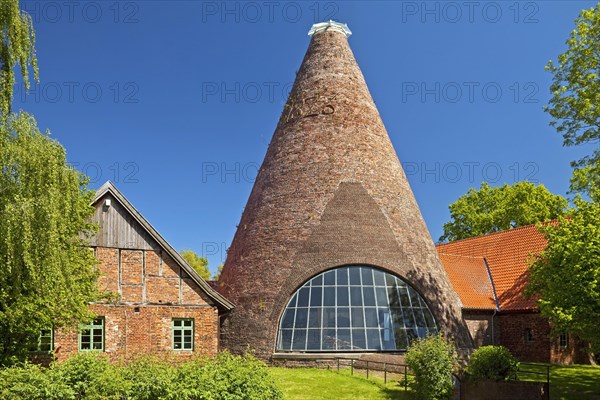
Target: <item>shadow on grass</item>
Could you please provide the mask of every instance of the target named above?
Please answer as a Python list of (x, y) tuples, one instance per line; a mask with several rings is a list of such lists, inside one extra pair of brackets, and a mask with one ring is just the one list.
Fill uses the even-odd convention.
[(553, 366), (551, 369), (551, 382), (550, 391), (552, 400), (600, 400), (600, 367), (574, 365), (572, 366)]
[(386, 399), (393, 400), (415, 400), (414, 393), (410, 391), (406, 392), (405, 393), (404, 388), (399, 386), (398, 389), (385, 387), (380, 389), (381, 396)]
[[(550, 369), (550, 400), (600, 400), (600, 367), (596, 366), (582, 365), (552, 365)], [(528, 381), (545, 381), (545, 376), (526, 373), (520, 373), (518, 378)], [(547, 364), (527, 365), (528, 369), (540, 372), (545, 372)]]
[(411, 389), (411, 385), (412, 377), (409, 377), (409, 381), (408, 390), (405, 390), (403, 378), (403, 374), (388, 373), (387, 379), (387, 383), (384, 383), (383, 374), (381, 371), (371, 371), (371, 374), (369, 378), (366, 377), (366, 370), (354, 369), (352, 375), (349, 369), (343, 369), (339, 372), (333, 371), (335, 373), (348, 376), (361, 381), (367, 382), (379, 388), (379, 392), (381, 399), (390, 400), (414, 400), (414, 393)]

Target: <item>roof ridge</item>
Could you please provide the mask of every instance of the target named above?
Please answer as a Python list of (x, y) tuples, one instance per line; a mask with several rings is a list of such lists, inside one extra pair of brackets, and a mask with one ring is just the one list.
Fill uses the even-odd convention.
[(437, 243), (435, 247), (443, 246), (460, 242), (468, 241), (490, 236), (512, 233), (518, 230), (523, 230), (527, 228), (531, 228), (536, 226), (538, 224), (545, 225), (553, 223), (557, 221), (557, 219), (552, 219), (552, 220), (540, 222), (536, 223), (503, 230), (486, 234), (484, 234), (467, 238), (459, 239), (452, 241), (444, 243)]
[(93, 200), (92, 205), (99, 201), (103, 196), (109, 193), (124, 207), (127, 212), (131, 214), (136, 222), (140, 224), (142, 228), (146, 230), (155, 241), (183, 268), (184, 272), (194, 280), (205, 292), (207, 296), (226, 310), (231, 310), (235, 305), (227, 299), (204, 280), (153, 226), (116, 187), (111, 181), (106, 181), (97, 192)]
[(439, 255), (450, 256), (465, 258), (474, 259), (479, 259), (477, 260), (485, 259), (485, 257), (481, 256), (475, 256), (452, 253), (449, 253), (437, 251)]

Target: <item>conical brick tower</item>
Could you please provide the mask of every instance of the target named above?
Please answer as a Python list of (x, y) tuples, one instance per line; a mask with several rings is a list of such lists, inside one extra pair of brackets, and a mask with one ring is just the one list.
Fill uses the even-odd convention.
[[(413, 307), (429, 307), (437, 329), (455, 338), (459, 347), (470, 348), (472, 344), (461, 313), (459, 300), (452, 288), (400, 163), (347, 40), (350, 33), (346, 25), (330, 22), (314, 25), (310, 33), (311, 41), (259, 172), (229, 251), (219, 282), (220, 291), (237, 306), (222, 324), (222, 345), (234, 352), (242, 352), (251, 347), (263, 359), (270, 360), (275, 353), (326, 351), (399, 350), (405, 345), (385, 345), (390, 335), (383, 330), (395, 320), (397, 331), (423, 333), (427, 330), (413, 327), (413, 316), (393, 319), (380, 310), (365, 308), (359, 320), (352, 313), (353, 343), (345, 329), (350, 317), (349, 308), (341, 308), (348, 295), (338, 293), (329, 309), (316, 310), (309, 323), (301, 320), (301, 296), (296, 300), (295, 293), (315, 276), (321, 282), (320, 274), (345, 266), (363, 266), (364, 304), (368, 302), (366, 291), (380, 290), (366, 286), (379, 271), (385, 272), (388, 280), (410, 286), (409, 290), (387, 288), (399, 296), (410, 293)], [(381, 332), (380, 344), (366, 344), (375, 329), (368, 329), (370, 310)], [(311, 304), (324, 305), (328, 300), (324, 297), (328, 288), (312, 293)], [(394, 305), (390, 296), (389, 305), (393, 312), (407, 312), (407, 306)], [(325, 333), (326, 311), (331, 315), (331, 329)], [(314, 339), (305, 337), (307, 325)]]

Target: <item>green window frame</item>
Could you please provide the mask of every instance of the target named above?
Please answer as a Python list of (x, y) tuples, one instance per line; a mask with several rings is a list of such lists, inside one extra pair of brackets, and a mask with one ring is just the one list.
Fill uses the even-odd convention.
[(172, 321), (172, 349), (176, 351), (193, 351), (194, 347), (194, 319), (190, 318), (174, 318)]
[(38, 342), (36, 351), (39, 352), (48, 353), (53, 351), (53, 329), (44, 329), (40, 331), (40, 335), (38, 338)]
[(42, 329), (37, 339), (37, 342), (32, 345), (29, 349), (30, 352), (35, 353), (49, 353), (53, 351), (53, 329)]
[(105, 339), (105, 320), (103, 316), (95, 319), (89, 324), (80, 326), (79, 333), (79, 351), (104, 351)]

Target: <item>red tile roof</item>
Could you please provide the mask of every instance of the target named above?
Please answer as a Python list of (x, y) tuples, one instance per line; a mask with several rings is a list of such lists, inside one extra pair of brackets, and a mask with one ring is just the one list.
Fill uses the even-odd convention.
[[(469, 308), (489, 308), (490, 303), (484, 294), (476, 295), (479, 290), (483, 290), (483, 277), (476, 261), (470, 261), (453, 259), (448, 255), (455, 255), (474, 259), (485, 258), (489, 266), (501, 311), (518, 310), (529, 310), (537, 308), (534, 298), (525, 299), (523, 291), (527, 278), (529, 263), (534, 255), (542, 251), (547, 243), (542, 233), (533, 225), (526, 226), (482, 236), (436, 245), (438, 253), (456, 291), (463, 302), (470, 305)], [(469, 287), (472, 281), (475, 287)]]
[(464, 308), (475, 309), (496, 309), (496, 303), (492, 285), (487, 270), (483, 257), (471, 257), (439, 253), (440, 258), (449, 276), (452, 285), (459, 296)]

